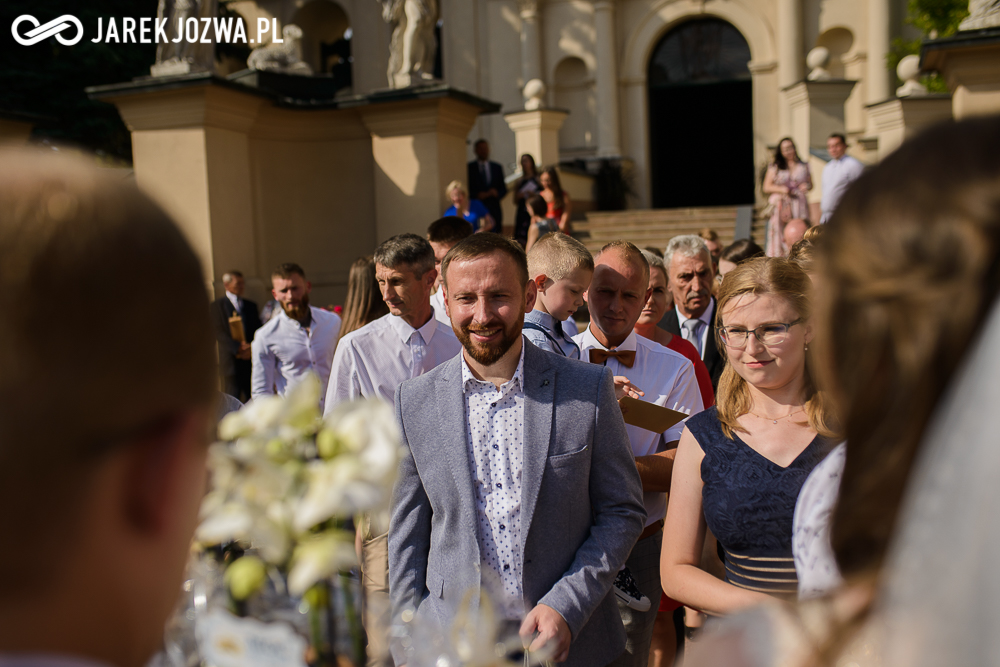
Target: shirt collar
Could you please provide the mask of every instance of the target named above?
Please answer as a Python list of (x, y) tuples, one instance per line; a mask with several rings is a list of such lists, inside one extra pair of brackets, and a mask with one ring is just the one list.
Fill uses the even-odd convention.
[[(583, 335), (581, 349), (586, 348), (594, 348), (602, 350), (608, 350), (613, 348), (604, 347), (593, 333), (589, 324)], [(637, 351), (637, 335), (633, 330), (628, 336), (620, 345), (612, 349), (627, 351)]]
[(237, 306), (241, 298), (233, 293), (227, 290), (225, 293), (228, 299), (233, 303), (234, 307)]
[(562, 327), (562, 322), (556, 319), (552, 315), (536, 309), (526, 314), (526, 320), (530, 321), (548, 330), (558, 337), (564, 337), (564, 333)]
[(714, 311), (715, 302), (714, 297), (710, 297), (710, 304), (700, 316), (696, 318), (688, 318), (683, 315), (675, 305), (675, 309), (679, 326), (690, 319), (696, 319), (702, 322), (707, 326), (711, 327), (711, 315)]
[[(290, 317), (280, 303), (278, 303), (277, 307), (279, 311), (279, 316), (284, 317), (287, 322), (295, 325), (304, 330), (306, 327), (301, 324), (298, 320)], [(311, 320), (309, 326), (313, 326), (317, 322), (316, 311), (316, 307), (309, 305), (310, 310)]]
[(418, 330), (425, 344), (429, 345), (436, 330), (437, 321), (432, 312), (429, 320), (422, 326), (418, 329), (413, 327), (401, 317), (390, 314), (386, 316), (393, 331), (397, 334), (404, 345), (409, 343), (414, 332)]
[[(523, 388), (523, 374), (525, 347), (525, 342), (522, 338), (522, 348), (516, 370), (512, 378), (501, 386), (501, 391), (516, 384), (517, 389)], [(463, 349), (461, 356), (463, 392), (467, 392), (469, 387), (470, 383), (493, 384), (478, 379), (472, 372), (467, 363)]]

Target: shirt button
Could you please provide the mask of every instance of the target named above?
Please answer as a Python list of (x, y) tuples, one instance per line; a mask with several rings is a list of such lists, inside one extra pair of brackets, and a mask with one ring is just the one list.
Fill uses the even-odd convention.
[(505, 526), (504, 524), (500, 524), (499, 527), (500, 530), (505, 530)]
[(494, 408), (496, 407), (496, 403), (495, 402), (491, 404), (491, 407)]
[(501, 483), (497, 483), (495, 488), (502, 489), (502, 485)]
[(509, 571), (510, 567), (509, 564), (504, 564), (503, 566), (503, 570), (505, 571)]
[(493, 444), (492, 447), (496, 450), (497, 450), (498, 452), (499, 448), (498, 444)]

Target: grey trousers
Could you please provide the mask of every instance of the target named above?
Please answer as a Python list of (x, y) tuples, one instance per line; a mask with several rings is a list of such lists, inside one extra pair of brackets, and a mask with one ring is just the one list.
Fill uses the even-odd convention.
[(651, 601), (651, 608), (646, 612), (639, 612), (630, 608), (618, 598), (618, 606), (627, 635), (626, 651), (612, 662), (608, 667), (647, 667), (651, 641), (661, 595), (661, 585), (659, 565), (663, 531), (661, 530), (653, 535), (638, 542), (631, 552), (626, 564), (639, 588)]

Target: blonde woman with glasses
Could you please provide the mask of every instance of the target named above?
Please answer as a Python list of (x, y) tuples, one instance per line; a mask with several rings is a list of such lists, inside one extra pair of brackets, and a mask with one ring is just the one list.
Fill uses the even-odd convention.
[[(816, 390), (807, 358), (813, 331), (808, 300), (809, 278), (799, 266), (781, 258), (759, 258), (742, 263), (725, 276), (718, 298), (717, 327), (727, 363), (718, 388), (716, 406), (690, 418), (678, 444), (661, 556), (661, 577), (666, 594), (688, 606), (719, 616), (768, 600), (773, 596), (793, 598), (798, 590), (791, 545), (794, 504), (804, 480), (837, 440), (825, 397)], [(706, 525), (718, 539), (724, 551), (726, 575), (724, 582), (700, 569)]]

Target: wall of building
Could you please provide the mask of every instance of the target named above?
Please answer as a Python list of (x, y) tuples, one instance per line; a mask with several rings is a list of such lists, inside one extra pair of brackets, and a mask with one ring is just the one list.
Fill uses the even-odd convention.
[[(547, 103), (572, 107), (562, 135), (565, 159), (610, 154), (609, 145), (633, 162), (639, 191), (635, 206), (649, 206), (649, 162), (646, 73), (652, 51), (668, 31), (693, 17), (717, 17), (730, 22), (746, 39), (751, 49), (755, 162), (763, 166), (777, 140), (790, 132), (790, 112), (784, 87), (806, 76), (805, 56), (814, 46), (824, 46), (831, 51), (830, 74), (858, 81), (845, 105), (845, 129), (852, 141), (874, 134), (866, 106), (893, 96), (895, 76), (880, 74), (891, 37), (908, 33), (903, 24), (906, 0), (598, 0), (439, 0), (443, 39), (443, 66), (446, 83), (502, 104), (504, 113), (522, 109), (524, 74), (533, 64), (524, 62), (525, 17), (531, 15), (538, 34), (539, 56), (537, 65), (548, 90)], [(385, 87), (389, 29), (380, 16), (380, 4), (372, 0), (336, 0), (348, 18), (353, 33), (354, 93), (365, 93)], [(491, 141), (493, 156), (511, 174), (516, 165), (513, 134), (499, 115), (481, 116), (469, 136), (468, 159), (472, 159), (472, 142), (481, 136)], [(288, 20), (309, 3), (305, 0), (243, 0), (232, 4), (250, 18), (257, 13)], [(597, 54), (608, 48), (615, 61), (611, 81), (601, 79)], [(610, 110), (619, 117), (613, 132), (599, 130)], [(603, 33), (613, 35), (611, 45), (597, 43)], [(610, 21), (612, 32), (602, 32), (602, 21)], [(801, 13), (799, 22), (783, 17)]]

